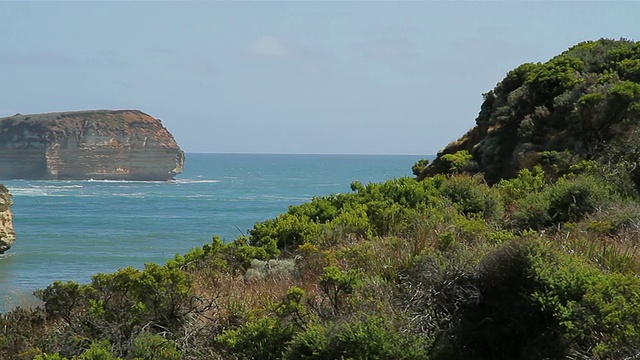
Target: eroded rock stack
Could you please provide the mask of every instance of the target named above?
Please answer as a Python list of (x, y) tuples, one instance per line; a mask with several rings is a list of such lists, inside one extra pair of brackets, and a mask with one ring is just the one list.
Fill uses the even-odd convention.
[(7, 189), (4, 185), (0, 184), (0, 255), (10, 248), (15, 240), (15, 233), (13, 225), (13, 216), (10, 209), (12, 202), (11, 196)]
[(0, 179), (61, 179), (132, 180), (169, 180), (183, 171), (184, 161), (184, 154), (169, 131), (162, 125), (161, 121), (137, 110), (99, 110), (26, 115), (17, 114), (10, 117), (0, 118)]

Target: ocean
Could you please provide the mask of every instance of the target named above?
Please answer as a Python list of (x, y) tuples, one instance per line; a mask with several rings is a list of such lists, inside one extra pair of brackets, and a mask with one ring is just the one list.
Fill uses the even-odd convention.
[(255, 223), (274, 217), (287, 210), (289, 206), (303, 203), (316, 196), (350, 192), (350, 182), (359, 181), (365, 184), (411, 175), (411, 166), (425, 156), (359, 155), (282, 155), (260, 154), (193, 154), (187, 154), (184, 172), (168, 182), (98, 181), (45, 181), (17, 180), (3, 181), (13, 195), (14, 204), (12, 208), (17, 239), (10, 250), (0, 256), (0, 312), (29, 300), (34, 290), (45, 287), (56, 280), (71, 280), (83, 283), (89, 282), (91, 275), (101, 272), (111, 272), (130, 266), (141, 269), (146, 262), (163, 263), (177, 254), (183, 254), (210, 241), (214, 234), (229, 242), (247, 232)]

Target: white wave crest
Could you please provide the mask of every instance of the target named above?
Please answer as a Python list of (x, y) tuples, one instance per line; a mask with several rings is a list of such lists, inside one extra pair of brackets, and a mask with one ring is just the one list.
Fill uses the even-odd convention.
[(67, 195), (59, 193), (60, 190), (49, 188), (35, 187), (33, 188), (9, 188), (10, 192), (14, 197), (19, 196), (33, 197), (52, 196), (57, 196), (61, 197)]
[(193, 179), (179, 179), (172, 181), (178, 184), (184, 184), (203, 183), (219, 183), (220, 181), (221, 180), (211, 179), (197, 179), (199, 180)]
[(14, 252), (10, 252), (8, 253), (0, 254), (0, 260), (8, 259), (11, 258), (17, 254)]
[(131, 198), (145, 198), (147, 194), (143, 193), (114, 193), (111, 195), (115, 196)]
[(172, 180), (166, 181), (152, 181), (130, 180), (100, 180), (91, 179), (87, 180), (81, 180), (86, 182), (95, 183), (105, 183), (126, 184), (163, 184), (168, 182), (172, 182)]

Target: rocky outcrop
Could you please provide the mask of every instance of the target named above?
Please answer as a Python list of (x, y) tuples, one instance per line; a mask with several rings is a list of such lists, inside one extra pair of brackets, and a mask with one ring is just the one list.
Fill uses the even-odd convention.
[[(445, 147), (418, 178), (423, 178), (437, 174), (459, 172), (481, 173), (489, 184), (514, 176), (522, 169), (540, 165), (558, 173), (584, 160), (597, 161), (607, 166), (620, 166), (626, 169), (640, 192), (640, 41), (600, 39), (581, 43), (544, 63), (526, 63), (509, 72), (504, 79), (486, 94), (474, 127), (459, 139)], [(462, 166), (452, 166), (452, 157), (459, 159), (466, 158), (455, 154), (469, 155), (469, 161)]]
[(161, 121), (137, 110), (99, 110), (25, 115), (16, 114), (10, 117), (0, 118), (0, 179), (56, 179), (167, 180), (182, 172), (184, 164), (184, 154), (169, 131), (162, 125)]
[(6, 252), (12, 245), (15, 240), (15, 232), (13, 226), (13, 217), (10, 208), (12, 204), (11, 196), (6, 187), (0, 184), (0, 254)]

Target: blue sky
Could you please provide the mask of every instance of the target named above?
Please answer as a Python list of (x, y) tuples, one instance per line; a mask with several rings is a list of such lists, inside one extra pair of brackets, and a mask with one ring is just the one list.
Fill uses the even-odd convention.
[(184, 2), (0, 2), (0, 116), (86, 109), (138, 109), (162, 120), (186, 152), (378, 154), (432, 155), (472, 127), (480, 108), (483, 93), (489, 91), (511, 69), (525, 62), (545, 61), (578, 42), (606, 37), (640, 40), (640, 2), (364, 2)]

